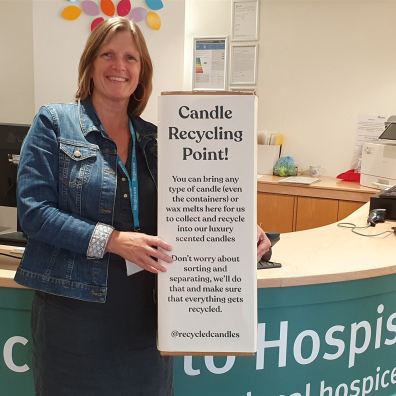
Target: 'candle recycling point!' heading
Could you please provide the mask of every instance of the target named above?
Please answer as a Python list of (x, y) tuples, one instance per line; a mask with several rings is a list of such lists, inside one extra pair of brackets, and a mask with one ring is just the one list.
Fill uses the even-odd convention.
[[(185, 130), (181, 129), (176, 126), (168, 126), (168, 136), (169, 140), (185, 140), (199, 144), (203, 144), (210, 140), (221, 141), (225, 140), (240, 143), (243, 139), (243, 130), (234, 130), (224, 129), (222, 125), (217, 125), (212, 128), (207, 130)], [(217, 105), (210, 109), (192, 109), (187, 106), (181, 106), (178, 110), (178, 114), (181, 119), (202, 120), (230, 120), (233, 116), (232, 110), (225, 109), (223, 105)], [(209, 150), (204, 146), (198, 150), (188, 146), (182, 148), (182, 160), (188, 160), (221, 161), (229, 159), (229, 146), (214, 150)]]

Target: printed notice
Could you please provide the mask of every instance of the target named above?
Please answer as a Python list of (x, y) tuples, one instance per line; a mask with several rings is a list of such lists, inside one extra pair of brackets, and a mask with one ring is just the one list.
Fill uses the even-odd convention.
[(194, 40), (194, 72), (193, 81), (194, 89), (203, 89), (224, 90), (226, 81), (226, 54), (227, 42), (225, 38), (213, 39), (197, 39)]
[(193, 352), (197, 353), (218, 352), (250, 353), (256, 350), (256, 187), (256, 171), (255, 162), (256, 98), (252, 95), (240, 95), (177, 94), (160, 96), (159, 143), (159, 170), (158, 235), (172, 245), (173, 263), (169, 265), (166, 273), (159, 275), (158, 305), (159, 323), (158, 348), (165, 353)]

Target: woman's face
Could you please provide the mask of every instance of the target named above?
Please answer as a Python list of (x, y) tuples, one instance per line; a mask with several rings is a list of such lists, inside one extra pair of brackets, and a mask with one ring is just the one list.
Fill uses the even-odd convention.
[(132, 95), (138, 85), (141, 67), (141, 62), (140, 55), (130, 32), (118, 32), (107, 42), (99, 49), (98, 54), (93, 64), (93, 71), (92, 76), (94, 88), (92, 96), (94, 101), (113, 101), (120, 104), (127, 104), (131, 95)]

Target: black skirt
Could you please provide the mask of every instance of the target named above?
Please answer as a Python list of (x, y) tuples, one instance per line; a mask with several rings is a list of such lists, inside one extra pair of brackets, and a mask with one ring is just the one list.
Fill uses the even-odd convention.
[(129, 277), (126, 276), (125, 263), (123, 259), (113, 255), (109, 267), (108, 291), (106, 303), (92, 303), (36, 292), (33, 302), (32, 314), (33, 370), (37, 396), (165, 396), (172, 396), (172, 359), (168, 357), (161, 357), (156, 347), (157, 316), (155, 298), (155, 276), (147, 271), (141, 271)]

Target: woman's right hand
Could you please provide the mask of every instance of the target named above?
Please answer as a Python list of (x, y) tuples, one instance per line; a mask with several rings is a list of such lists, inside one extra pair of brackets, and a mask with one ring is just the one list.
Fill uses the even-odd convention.
[(153, 273), (166, 272), (166, 267), (155, 259), (161, 260), (167, 263), (172, 263), (172, 258), (164, 251), (171, 251), (172, 249), (171, 245), (156, 236), (152, 236), (147, 234), (135, 232), (123, 232), (114, 230), (111, 235), (107, 244), (106, 251), (112, 253), (116, 254), (148, 271)]

